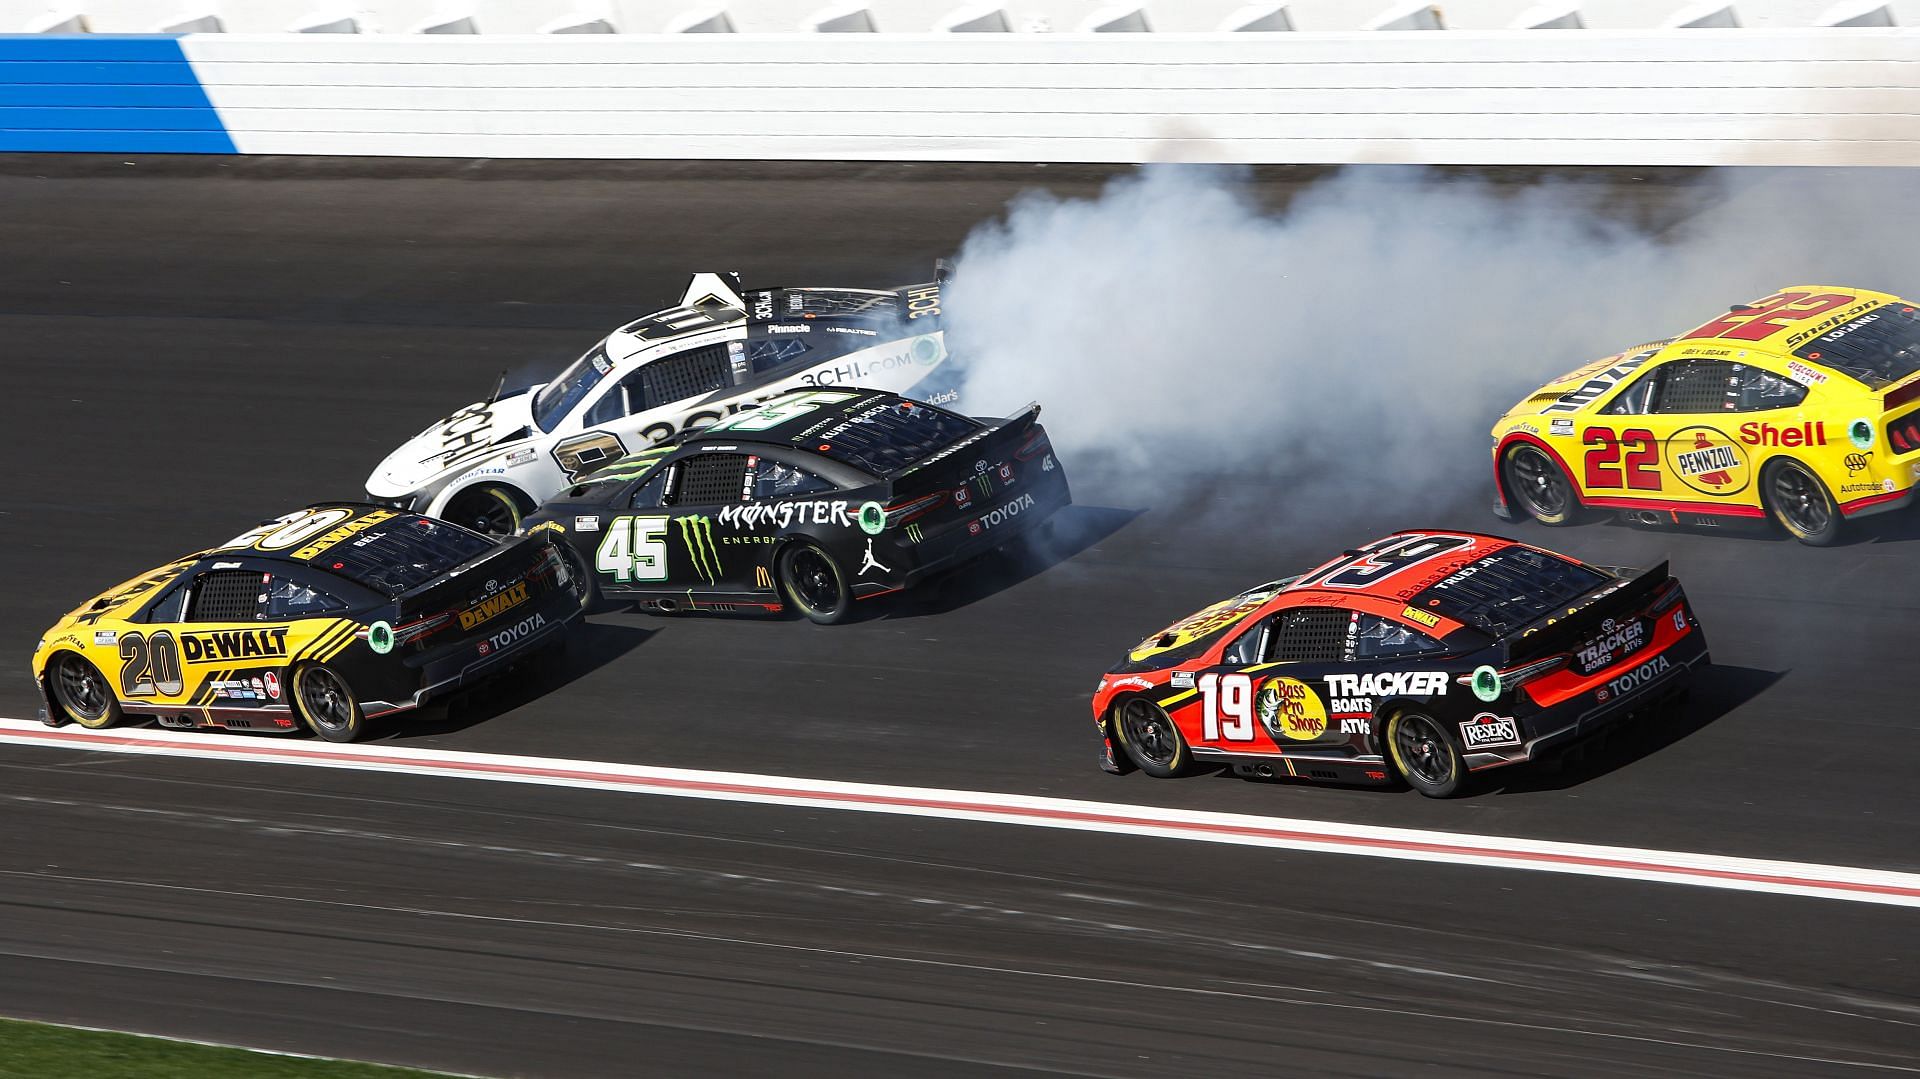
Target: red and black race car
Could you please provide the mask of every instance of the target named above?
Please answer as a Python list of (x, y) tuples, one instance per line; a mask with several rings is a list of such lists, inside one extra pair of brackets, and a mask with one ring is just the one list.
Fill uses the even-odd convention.
[(1137, 768), (1157, 777), (1174, 777), (1203, 762), (1228, 764), (1239, 774), (1386, 784), (1398, 778), (1431, 798), (1455, 795), (1472, 772), (1533, 760), (1679, 694), (1710, 659), (1703, 633), (1666, 563), (1642, 572), (1601, 568), (1504, 538), (1461, 532), (1403, 531), (1350, 551), (1303, 575), (1269, 583), (1215, 604), (1144, 640), (1103, 678), (1091, 704), (1103, 741), (1101, 766), (1117, 774)]

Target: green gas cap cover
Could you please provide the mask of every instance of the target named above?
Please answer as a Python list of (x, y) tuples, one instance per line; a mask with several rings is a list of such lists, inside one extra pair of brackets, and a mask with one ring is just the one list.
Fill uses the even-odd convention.
[(1500, 677), (1497, 671), (1490, 666), (1482, 665), (1472, 673), (1472, 690), (1478, 699), (1489, 702), (1495, 700), (1501, 693)]
[(1869, 420), (1863, 418), (1853, 421), (1849, 428), (1849, 437), (1853, 444), (1860, 449), (1870, 449), (1874, 441), (1874, 433), (1872, 425)]
[(882, 532), (885, 526), (886, 516), (884, 508), (880, 503), (873, 501), (868, 501), (861, 506), (858, 512), (858, 523), (863, 531), (872, 535), (877, 535)]
[(386, 621), (376, 621), (369, 627), (367, 639), (369, 647), (377, 654), (386, 654), (392, 650), (394, 643), (392, 628)]

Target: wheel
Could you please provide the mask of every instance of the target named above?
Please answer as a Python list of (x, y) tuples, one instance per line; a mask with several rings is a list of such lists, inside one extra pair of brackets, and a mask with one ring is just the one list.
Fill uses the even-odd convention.
[(88, 729), (104, 729), (117, 725), (124, 716), (103, 674), (89, 661), (74, 653), (60, 653), (53, 661), (49, 679), (55, 701), (66, 719)]
[(494, 535), (511, 535), (519, 529), (523, 514), (523, 503), (516, 493), (505, 487), (487, 485), (470, 488), (457, 494), (446, 506), (442, 516), (449, 521), (485, 534)]
[(1385, 739), (1395, 766), (1408, 784), (1423, 795), (1434, 798), (1450, 797), (1459, 791), (1467, 774), (1459, 749), (1435, 720), (1419, 712), (1400, 712), (1389, 721)]
[(777, 562), (779, 583), (786, 598), (810, 620), (819, 624), (833, 624), (845, 620), (851, 611), (853, 601), (844, 573), (829, 555), (813, 543), (801, 543), (782, 549)]
[(1782, 459), (1773, 463), (1767, 471), (1763, 487), (1763, 500), (1772, 518), (1801, 543), (1813, 546), (1831, 546), (1840, 538), (1843, 518), (1820, 480), (1805, 466), (1791, 459)]
[(1127, 756), (1143, 771), (1156, 778), (1173, 778), (1189, 772), (1193, 763), (1189, 746), (1171, 717), (1156, 703), (1143, 697), (1133, 697), (1119, 706), (1114, 722), (1114, 730)]
[(569, 542), (559, 541), (555, 545), (571, 576), (584, 582), (586, 594), (584, 609), (589, 612), (597, 611), (604, 601), (598, 585), (596, 576), (589, 570), (582, 555)]
[(1575, 523), (1580, 515), (1581, 508), (1572, 483), (1554, 460), (1542, 448), (1526, 443), (1520, 443), (1507, 450), (1502, 465), (1507, 491), (1523, 511), (1544, 525), (1557, 526)]
[(324, 740), (342, 743), (356, 741), (366, 734), (366, 722), (363, 712), (342, 677), (323, 665), (308, 664), (296, 668), (292, 678), (294, 699), (301, 717), (312, 732)]

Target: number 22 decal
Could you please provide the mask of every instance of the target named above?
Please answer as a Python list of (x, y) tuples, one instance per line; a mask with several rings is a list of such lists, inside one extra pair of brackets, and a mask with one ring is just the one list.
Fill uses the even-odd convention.
[[(1609, 428), (1588, 428), (1583, 434), (1583, 444), (1594, 448), (1587, 452), (1584, 463), (1584, 485), (1586, 489), (1611, 488), (1657, 491), (1663, 486), (1657, 469), (1658, 443), (1651, 431), (1633, 428), (1617, 435)], [(1624, 475), (1622, 469), (1622, 453), (1625, 449)]]

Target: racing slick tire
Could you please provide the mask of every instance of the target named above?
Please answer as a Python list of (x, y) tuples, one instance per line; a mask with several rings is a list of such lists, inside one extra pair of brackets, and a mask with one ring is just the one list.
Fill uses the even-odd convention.
[(1789, 458), (1780, 458), (1771, 463), (1763, 474), (1762, 497), (1769, 516), (1800, 543), (1818, 547), (1831, 546), (1840, 539), (1844, 519), (1824, 485), (1806, 466)]
[(296, 667), (292, 674), (292, 698), (301, 719), (315, 735), (330, 742), (343, 743), (360, 740), (367, 734), (367, 723), (364, 713), (344, 679), (325, 665), (309, 663)]
[(853, 596), (844, 571), (827, 552), (811, 542), (800, 542), (782, 548), (776, 561), (777, 577), (781, 592), (800, 613), (816, 624), (828, 625), (845, 621), (852, 611)]
[(94, 664), (78, 654), (63, 651), (54, 658), (48, 681), (59, 716), (88, 729), (105, 729), (117, 725), (123, 718), (123, 713), (104, 676)]
[(1501, 459), (1502, 476), (1509, 496), (1521, 510), (1543, 525), (1560, 526), (1578, 523), (1584, 513), (1572, 482), (1547, 452), (1530, 443), (1520, 442), (1506, 450)]
[(523, 517), (530, 507), (514, 489), (497, 485), (480, 485), (461, 491), (451, 499), (440, 516), (464, 527), (489, 535), (511, 535), (519, 530)]
[(605, 609), (606, 602), (599, 588), (596, 575), (588, 569), (584, 558), (570, 543), (562, 542), (557, 545), (561, 557), (566, 564), (569, 574), (583, 581), (586, 593), (583, 610), (592, 613)]
[(1192, 771), (1193, 760), (1190, 748), (1171, 717), (1155, 702), (1144, 697), (1131, 697), (1113, 710), (1113, 730), (1128, 758), (1145, 773), (1156, 778), (1174, 778)]
[(1395, 768), (1407, 784), (1422, 795), (1433, 798), (1448, 798), (1460, 792), (1468, 774), (1461, 752), (1440, 723), (1422, 712), (1409, 710), (1396, 713), (1387, 724), (1384, 740)]

